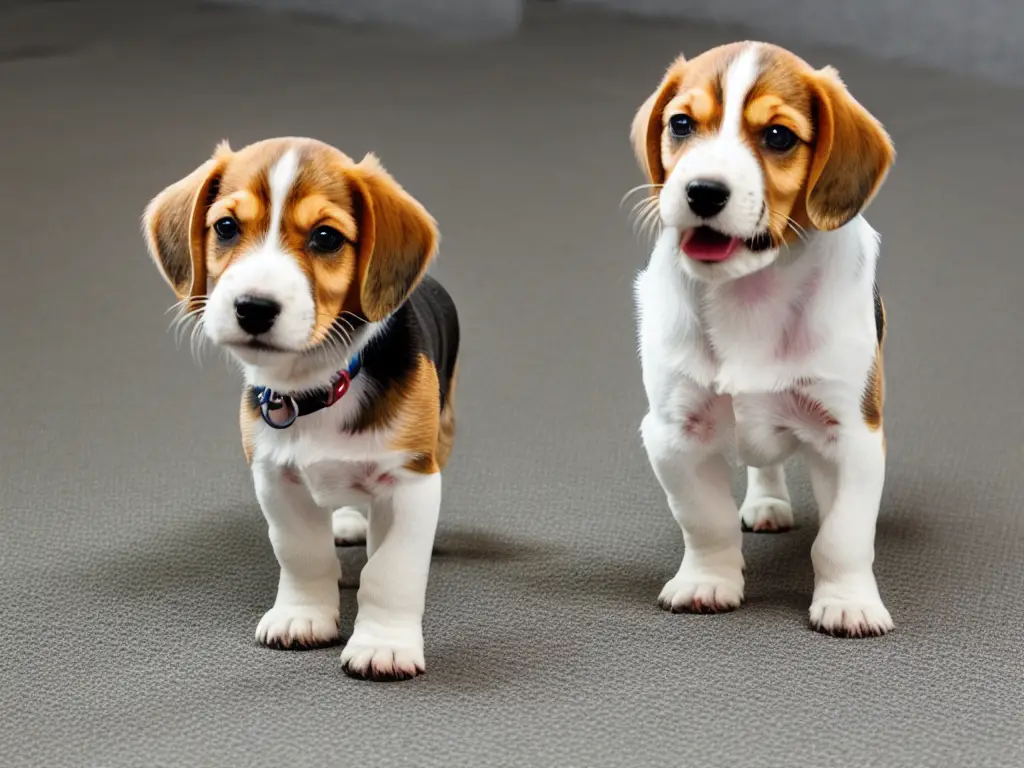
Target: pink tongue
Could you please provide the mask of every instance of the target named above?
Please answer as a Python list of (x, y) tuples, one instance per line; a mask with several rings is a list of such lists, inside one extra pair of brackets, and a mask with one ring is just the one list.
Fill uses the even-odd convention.
[(719, 262), (728, 259), (740, 243), (739, 238), (709, 237), (698, 233), (698, 229), (689, 229), (683, 233), (680, 243), (680, 247), (687, 256), (695, 260), (713, 262)]

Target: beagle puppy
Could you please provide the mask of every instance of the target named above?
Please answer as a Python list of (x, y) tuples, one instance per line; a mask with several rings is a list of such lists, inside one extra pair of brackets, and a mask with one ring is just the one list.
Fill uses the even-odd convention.
[[(234, 151), (224, 142), (204, 164), (154, 197), (143, 215), (143, 229), (151, 256), (202, 334), (240, 364), (245, 380), (240, 412), (242, 443), (281, 572), (276, 600), (255, 629), (257, 641), (275, 648), (310, 648), (339, 640), (339, 564), (330, 510), (335, 508), (355, 540), (365, 537), (368, 559), (360, 577), (357, 618), (341, 658), (348, 674), (371, 679), (405, 679), (425, 671), (422, 625), (426, 586), (441, 497), (441, 472), (449, 458), (454, 436), (453, 396), (460, 336), (456, 308), (446, 291), (425, 272), (439, 247), (436, 221), (368, 154), (359, 164), (331, 146), (306, 138), (275, 138)], [(369, 524), (354, 520), (349, 504), (369, 504)]]
[[(642, 423), (642, 438), (654, 472), (683, 534), (685, 550), (678, 573), (665, 584), (658, 602), (669, 611), (718, 612), (737, 608), (745, 596), (741, 530), (783, 531), (794, 523), (782, 462), (795, 453), (806, 457), (821, 522), (811, 553), (816, 580), (808, 618), (815, 629), (841, 636), (881, 635), (894, 627), (873, 575), (875, 529), (885, 474), (885, 441), (882, 428), (884, 309), (874, 281), (880, 238), (861, 215), (894, 163), (895, 150), (883, 126), (849, 94), (834, 68), (816, 70), (790, 52), (768, 44), (744, 42), (717, 47), (689, 61), (678, 57), (633, 119), (631, 137), (639, 163), (649, 179), (646, 215), (661, 226), (648, 264), (635, 281), (643, 380), (650, 408)], [(729, 488), (729, 463), (737, 459), (748, 466), (746, 497), (738, 510)]]

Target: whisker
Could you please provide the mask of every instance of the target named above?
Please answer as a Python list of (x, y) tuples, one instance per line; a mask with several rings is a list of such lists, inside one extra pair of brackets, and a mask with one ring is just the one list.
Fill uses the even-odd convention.
[(641, 232), (649, 243), (656, 238), (660, 231), (662, 224), (659, 208), (655, 206), (648, 210), (641, 227)]
[(650, 217), (659, 210), (658, 202), (656, 198), (651, 198), (638, 204), (631, 213), (634, 234), (638, 236)]
[(663, 188), (664, 184), (642, 184), (634, 187), (627, 191), (622, 197), (620, 201), (620, 207), (625, 204), (627, 200), (631, 195), (644, 190), (652, 192)]
[[(317, 334), (307, 345), (305, 351), (316, 359), (322, 360), (341, 355), (347, 351), (353, 344), (354, 326), (340, 315), (331, 316), (326, 313), (318, 312), (316, 319), (318, 330)], [(344, 326), (352, 330), (351, 334)], [(353, 314), (342, 311), (342, 314)]]
[(634, 214), (640, 209), (646, 209), (646, 208), (657, 204), (657, 198), (644, 198), (635, 204), (630, 210), (630, 214)]
[(203, 346), (203, 340), (205, 336), (203, 320), (200, 318), (195, 324), (190, 335), (190, 352), (195, 362), (202, 368), (202, 361), (201, 354)]
[[(781, 217), (786, 223), (787, 229), (791, 229), (800, 241), (806, 245), (808, 241), (809, 234), (804, 227), (790, 217), (768, 207), (768, 211), (772, 214)], [(783, 238), (783, 243), (786, 243)]]
[(198, 305), (194, 309), (200, 309), (205, 307), (208, 301), (209, 296), (204, 295), (195, 297), (187, 297), (171, 305), (164, 313), (169, 314), (173, 312), (179, 312), (192, 304)]
[(202, 308), (198, 308), (189, 312), (185, 313), (174, 319), (170, 325), (168, 330), (174, 333), (176, 348), (180, 349), (184, 336), (201, 320)]

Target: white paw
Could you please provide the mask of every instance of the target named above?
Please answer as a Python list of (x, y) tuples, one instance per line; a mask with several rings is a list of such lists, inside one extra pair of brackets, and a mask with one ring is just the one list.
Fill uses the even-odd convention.
[(339, 546), (348, 546), (362, 544), (366, 542), (368, 524), (366, 519), (357, 508), (348, 506), (334, 511), (332, 515), (332, 527), (335, 544)]
[(341, 657), (344, 671), (351, 676), (377, 681), (391, 681), (411, 679), (426, 672), (421, 629), (417, 626), (406, 629), (392, 628), (385, 632), (368, 627), (359, 627), (357, 621), (357, 627), (342, 652)]
[(339, 625), (340, 617), (338, 608), (311, 606), (286, 606), (273, 607), (261, 619), (255, 633), (257, 641), (272, 648), (285, 649), (305, 649), (325, 646), (335, 643), (340, 637)]
[(659, 596), (658, 603), (664, 609), (674, 613), (683, 612), (712, 613), (730, 611), (739, 607), (743, 600), (744, 580), (741, 572), (726, 577), (715, 573), (681, 572), (666, 583)]
[(740, 510), (741, 519), (744, 530), (759, 532), (781, 532), (790, 530), (794, 523), (794, 518), (791, 504), (783, 500), (769, 497), (762, 497), (745, 501)]
[(831, 596), (816, 596), (810, 605), (809, 618), (811, 626), (817, 630), (837, 637), (858, 637), (881, 636), (894, 629), (894, 623), (888, 611), (879, 599), (871, 597), (865, 599)]

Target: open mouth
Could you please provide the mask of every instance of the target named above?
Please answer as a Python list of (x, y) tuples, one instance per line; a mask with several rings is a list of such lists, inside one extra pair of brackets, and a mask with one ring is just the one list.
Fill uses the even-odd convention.
[(736, 249), (741, 245), (745, 246), (749, 251), (758, 252), (771, 248), (774, 244), (771, 234), (767, 231), (763, 231), (751, 238), (745, 240), (725, 234), (707, 226), (703, 225), (683, 231), (680, 241), (680, 249), (691, 259), (707, 264), (723, 262), (732, 256)]

